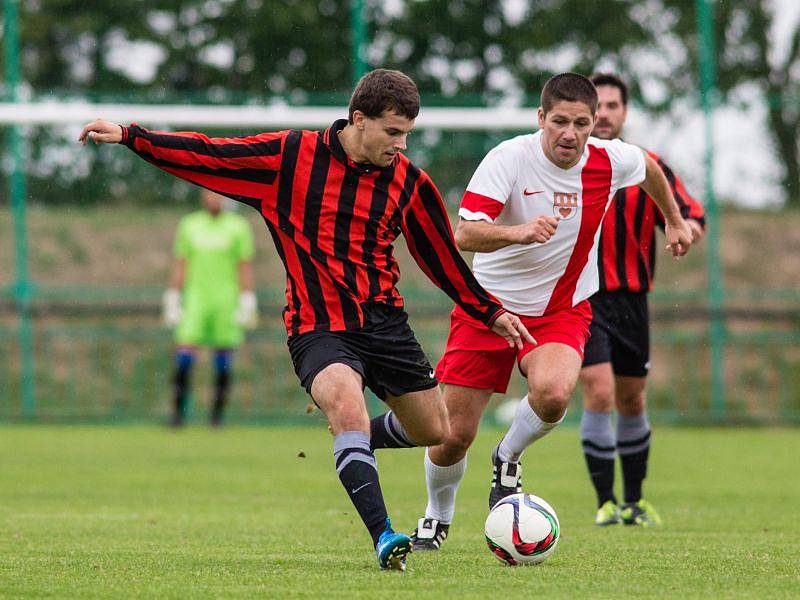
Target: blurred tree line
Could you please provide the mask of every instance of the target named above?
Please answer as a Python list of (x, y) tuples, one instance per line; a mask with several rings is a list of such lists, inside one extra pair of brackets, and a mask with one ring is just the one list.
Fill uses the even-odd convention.
[[(353, 85), (349, 1), (338, 0), (28, 0), (20, 3), (21, 63), (28, 97), (57, 96), (123, 101), (187, 101), (225, 104), (236, 103), (344, 104)], [(416, 80), (427, 104), (520, 104), (535, 106), (542, 83), (554, 73), (569, 70), (585, 73), (601, 70), (620, 73), (630, 81), (634, 100), (651, 111), (668, 110), (678, 98), (698, 95), (695, 0), (501, 0), (364, 0), (369, 42), (365, 54), (368, 65), (402, 69)], [(800, 203), (800, 173), (797, 148), (800, 28), (793, 28), (788, 49), (776, 49), (771, 30), (774, 18), (772, 1), (716, 2), (720, 100), (741, 101), (753, 88), (768, 98), (770, 135), (783, 161), (786, 196), (794, 204)], [(152, 169), (126, 152), (88, 151), (77, 146), (65, 127), (29, 129), (30, 198), (51, 202), (109, 202), (131, 196), (155, 202), (186, 197), (189, 189), (166, 176), (152, 176)], [(452, 198), (457, 196), (483, 153), (509, 132), (482, 134), (422, 132), (413, 142), (411, 155), (424, 163)], [(226, 136), (250, 133), (243, 131), (210, 132)]]

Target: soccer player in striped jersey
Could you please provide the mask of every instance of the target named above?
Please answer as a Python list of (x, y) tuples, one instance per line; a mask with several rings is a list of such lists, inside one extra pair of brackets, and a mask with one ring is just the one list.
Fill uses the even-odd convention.
[[(652, 289), (656, 251), (655, 229), (665, 225), (664, 216), (646, 190), (639, 186), (630, 186), (617, 191), (604, 218), (598, 251), (599, 291), (590, 298), (593, 316), (580, 379), (583, 386), (584, 408), (581, 424), (581, 439), (589, 474), (598, 498), (596, 525), (624, 524), (646, 526), (660, 523), (660, 517), (650, 503), (642, 498), (642, 484), (647, 472), (650, 443), (650, 428), (646, 412), (645, 389), (649, 365), (649, 323), (647, 293)], [(628, 88), (621, 79), (610, 74), (599, 74), (592, 77), (599, 94), (598, 116), (593, 135), (604, 140), (619, 139), (627, 114)], [(682, 214), (691, 228), (694, 242), (698, 241), (704, 233), (705, 223), (702, 206), (688, 194), (678, 177), (654, 152), (647, 152), (664, 173)], [(620, 507), (614, 494), (615, 455), (621, 459), (625, 503)], [(612, 425), (612, 411), (615, 407), (617, 411), (616, 433)]]
[[(379, 483), (374, 449), (439, 444), (447, 434), (449, 421), (435, 374), (410, 328), (397, 287), (399, 271), (392, 244), (402, 232), (411, 253), (424, 273), (492, 336), (514, 348), (532, 338), (518, 317), (506, 311), (477, 281), (459, 253), (441, 197), (431, 178), (402, 154), (420, 107), (416, 84), (401, 72), (379, 69), (364, 75), (350, 98), (349, 115), (321, 131), (290, 130), (239, 138), (211, 138), (194, 132), (152, 132), (135, 124), (125, 127), (100, 119), (85, 126), (79, 140), (122, 144), (164, 171), (257, 208), (264, 218), (287, 272), (285, 322), (290, 353), (300, 382), (327, 417), (334, 440), (335, 465), (339, 478), (370, 534), (381, 569), (404, 569), (406, 554), (411, 550), (410, 537), (392, 531)], [(392, 409), (370, 421), (363, 392), (366, 385)]]
[(598, 289), (597, 246), (601, 221), (613, 194), (620, 188), (641, 183), (665, 213), (668, 244), (675, 257), (686, 253), (691, 243), (691, 233), (679, 211), (665, 177), (654, 160), (639, 148), (617, 140), (590, 139), (597, 107), (597, 92), (589, 79), (571, 72), (552, 77), (544, 86), (538, 116), (540, 131), (505, 141), (488, 153), (475, 172), (462, 199), (456, 238), (461, 249), (475, 252), (473, 267), (477, 280), (509, 310), (520, 316), (536, 341), (511, 349), (486, 334), (480, 323), (457, 306), (452, 313), (450, 335), (436, 374), (445, 385), (444, 396), (450, 418), (450, 432), (443, 444), (429, 448), (424, 459), (429, 502), (412, 538), (415, 549), (437, 549), (446, 537), (454, 514), (456, 491), (465, 471), (467, 450), (475, 436), (480, 418), (493, 392), (505, 393), (515, 363), (527, 380), (528, 393), (518, 404), (512, 424), (492, 453), (493, 475), (489, 496), (489, 509), (507, 495), (521, 491), (521, 456), (527, 447), (553, 430), (562, 420), (579, 374), (592, 315), (588, 299)]

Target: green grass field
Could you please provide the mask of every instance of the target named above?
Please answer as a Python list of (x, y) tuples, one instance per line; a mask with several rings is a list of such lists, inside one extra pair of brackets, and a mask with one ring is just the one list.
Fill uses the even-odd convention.
[[(541, 442), (525, 459), (525, 489), (545, 497), (559, 513), (563, 534), (555, 555), (538, 567), (512, 568), (501, 566), (485, 547), (482, 530), (490, 469), (487, 456), (500, 431), (484, 430), (470, 454), (471, 463), (459, 496), (459, 511), (449, 539), (440, 553), (411, 555), (407, 573), (379, 572), (369, 541), (332, 468), (331, 442), (324, 428), (231, 428), (217, 432), (195, 427), (178, 433), (151, 427), (89, 427), (0, 426), (0, 594), (4, 597), (137, 597), (160, 598), (213, 597), (307, 597), (370, 598), (401, 594), (404, 598), (575, 597), (652, 597), (759, 598), (798, 597), (800, 590), (800, 436), (795, 429), (656, 429), (647, 496), (659, 507), (666, 524), (657, 531), (618, 527), (600, 530), (592, 525), (594, 504), (575, 429), (563, 428)], [(425, 505), (421, 450), (384, 451), (378, 456), (385, 496), (397, 529), (410, 531)]]

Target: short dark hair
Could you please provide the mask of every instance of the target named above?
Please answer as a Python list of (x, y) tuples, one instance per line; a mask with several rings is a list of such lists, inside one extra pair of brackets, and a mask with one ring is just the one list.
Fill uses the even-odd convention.
[(550, 78), (545, 84), (541, 94), (541, 106), (545, 115), (551, 110), (557, 102), (563, 101), (574, 102), (581, 102), (587, 105), (593, 114), (597, 111), (598, 99), (596, 88), (588, 78), (575, 73), (561, 73)]
[(360, 111), (368, 117), (373, 118), (379, 117), (387, 110), (391, 110), (409, 119), (415, 119), (419, 113), (420, 105), (420, 96), (416, 85), (411, 78), (398, 70), (376, 69), (363, 76), (357, 85), (351, 97), (349, 105), (349, 122), (353, 124), (353, 115), (356, 110)]
[(627, 106), (628, 102), (629, 94), (628, 88), (625, 82), (619, 77), (613, 74), (607, 73), (596, 73), (590, 78), (595, 87), (604, 86), (611, 86), (619, 89), (623, 105)]

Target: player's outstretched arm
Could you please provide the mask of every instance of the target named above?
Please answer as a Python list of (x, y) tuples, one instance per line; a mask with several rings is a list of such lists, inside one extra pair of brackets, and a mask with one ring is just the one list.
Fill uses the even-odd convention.
[(646, 174), (645, 179), (640, 185), (652, 198), (664, 216), (665, 222), (665, 232), (667, 239), (667, 248), (675, 258), (685, 255), (691, 246), (693, 238), (692, 230), (681, 215), (679, 207), (675, 200), (666, 177), (656, 162), (643, 150), (645, 158)]
[(124, 127), (99, 118), (84, 126), (79, 138), (81, 142), (93, 141), (97, 143), (122, 143), (142, 158), (168, 173), (236, 200), (258, 207), (262, 205), (262, 200), (273, 196), (282, 158), (283, 144), (287, 132), (264, 133), (253, 136), (237, 138), (211, 138), (198, 132), (170, 132), (150, 131), (134, 123)]
[(123, 138), (123, 128), (121, 125), (99, 118), (84, 126), (78, 139), (84, 146), (89, 140), (98, 144), (105, 143), (109, 144), (120, 143)]

